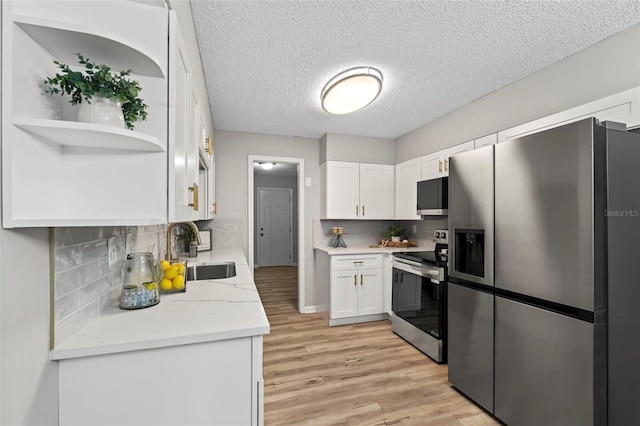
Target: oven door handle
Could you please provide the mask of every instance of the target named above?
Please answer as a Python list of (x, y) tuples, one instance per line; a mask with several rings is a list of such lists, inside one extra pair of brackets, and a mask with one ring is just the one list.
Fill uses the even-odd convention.
[(392, 260), (392, 267), (412, 274), (428, 278), (439, 281), (443, 280), (442, 279), (440, 269), (427, 269), (423, 267), (419, 267), (408, 263)]

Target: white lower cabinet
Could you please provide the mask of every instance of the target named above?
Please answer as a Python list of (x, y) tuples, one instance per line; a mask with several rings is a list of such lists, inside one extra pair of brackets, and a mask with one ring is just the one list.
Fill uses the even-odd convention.
[(360, 322), (372, 321), (386, 318), (386, 314), (383, 314), (383, 280), (382, 255), (345, 255), (345, 256), (331, 256), (330, 291), (330, 325), (339, 325)]
[(225, 425), (263, 425), (262, 335), (241, 338), (62, 360), (59, 361), (59, 425)]

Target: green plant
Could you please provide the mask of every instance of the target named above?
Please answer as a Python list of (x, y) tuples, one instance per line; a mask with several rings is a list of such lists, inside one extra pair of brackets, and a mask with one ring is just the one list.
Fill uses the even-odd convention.
[(194, 231), (191, 227), (191, 226), (186, 225), (182, 225), (179, 227), (183, 230), (182, 231), (178, 236), (179, 239), (186, 242), (195, 241), (197, 241), (197, 237)]
[(400, 236), (404, 235), (406, 230), (405, 229), (404, 227), (394, 227), (390, 226), (388, 229), (388, 231), (383, 235), (390, 236)]
[(71, 104), (75, 105), (85, 101), (89, 103), (91, 98), (96, 95), (101, 95), (108, 99), (114, 98), (121, 102), (124, 120), (128, 129), (134, 129), (133, 122), (138, 120), (143, 121), (147, 119), (146, 104), (138, 96), (141, 88), (138, 82), (127, 78), (133, 70), (121, 71), (117, 73), (111, 72), (111, 68), (103, 64), (99, 65), (82, 56), (80, 53), (76, 53), (79, 63), (84, 67), (84, 71), (74, 71), (67, 65), (56, 60), (52, 61), (60, 68), (61, 72), (52, 77), (46, 78), (45, 83), (48, 87), (44, 92), (52, 94), (71, 95)]

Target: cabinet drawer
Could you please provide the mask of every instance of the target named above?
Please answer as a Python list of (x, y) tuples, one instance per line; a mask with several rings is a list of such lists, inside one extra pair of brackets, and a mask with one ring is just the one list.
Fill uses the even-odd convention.
[(378, 255), (354, 255), (332, 256), (331, 261), (331, 270), (338, 270), (360, 268), (382, 268), (382, 255), (376, 254)]

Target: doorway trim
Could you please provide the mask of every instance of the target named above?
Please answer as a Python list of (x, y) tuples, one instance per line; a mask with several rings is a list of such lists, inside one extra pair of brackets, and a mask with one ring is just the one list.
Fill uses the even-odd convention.
[(297, 186), (298, 184), (297, 199), (298, 229), (298, 297), (297, 304), (299, 312), (305, 313), (305, 270), (306, 261), (305, 248), (305, 208), (304, 195), (305, 191), (304, 180), (304, 158), (279, 157), (260, 155), (248, 155), (248, 188), (247, 192), (248, 196), (247, 229), (247, 252), (248, 262), (251, 272), (253, 273), (255, 263), (254, 254), (254, 229), (255, 227), (254, 206), (255, 193), (254, 188), (254, 162), (267, 162), (297, 164)]

